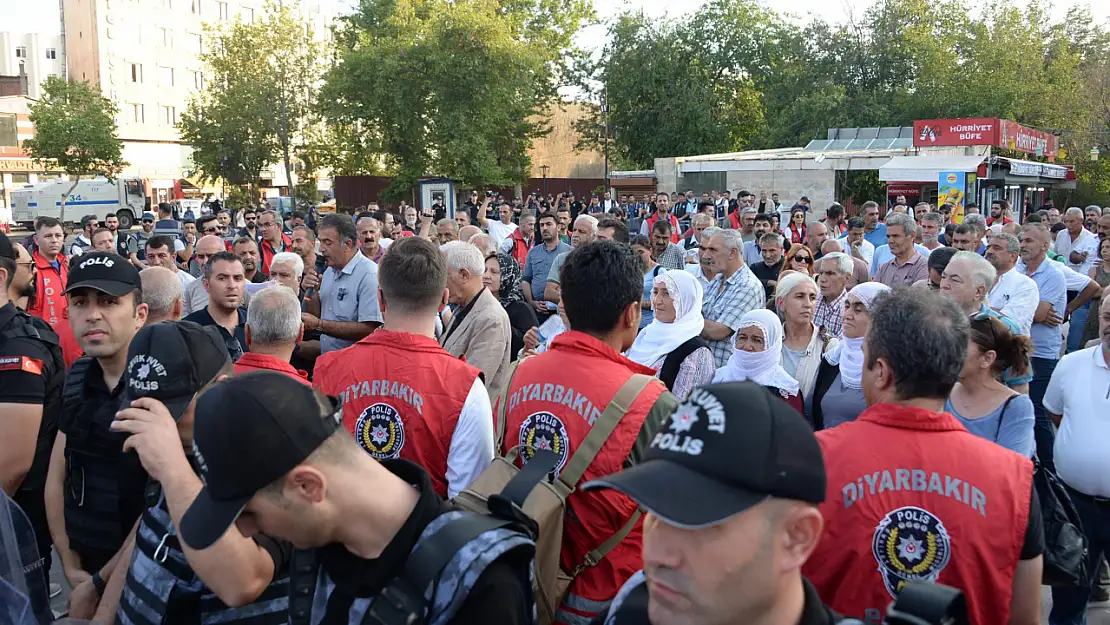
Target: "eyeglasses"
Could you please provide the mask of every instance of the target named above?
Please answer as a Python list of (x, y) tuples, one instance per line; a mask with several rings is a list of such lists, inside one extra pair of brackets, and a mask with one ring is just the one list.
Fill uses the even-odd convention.
[(15, 263), (17, 267), (22, 266), (30, 268), (34, 268), (35, 264), (34, 261), (27, 261), (25, 262), (19, 262)]
[(267, 222), (263, 223), (259, 223), (258, 225), (263, 228), (266, 228), (271, 227), (276, 225), (276, 222)]
[(812, 263), (812, 257), (798, 254), (791, 258), (793, 261), (797, 262)]

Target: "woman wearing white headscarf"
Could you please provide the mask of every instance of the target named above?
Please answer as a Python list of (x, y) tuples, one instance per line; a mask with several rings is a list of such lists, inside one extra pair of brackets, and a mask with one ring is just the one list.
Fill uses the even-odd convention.
[(841, 339), (838, 345), (827, 352), (819, 370), (812, 399), (807, 406), (811, 414), (807, 415), (816, 430), (825, 429), (853, 420), (867, 407), (862, 388), (862, 374), (864, 367), (863, 343), (870, 326), (870, 312), (877, 296), (891, 291), (890, 287), (877, 282), (867, 282), (854, 287), (846, 296)]
[(712, 351), (699, 337), (704, 325), (702, 310), (703, 295), (702, 288), (695, 277), (685, 272), (666, 272), (654, 277), (651, 297), (654, 318), (639, 334), (626, 355), (631, 360), (656, 370), (657, 377), (680, 399), (684, 399), (693, 388), (710, 383), (715, 372), (715, 364)]
[(784, 331), (781, 322), (776, 314), (766, 309), (757, 309), (743, 315), (735, 334), (734, 351), (724, 367), (718, 369), (712, 381), (716, 383), (750, 380), (762, 385), (791, 405), (801, 414), (804, 408), (798, 382), (788, 374), (781, 364), (781, 358)]
[(829, 350), (836, 348), (837, 339), (829, 335), (814, 323), (819, 293), (815, 280), (805, 273), (793, 272), (780, 278), (775, 290), (775, 306), (783, 321), (784, 341), (782, 356), (782, 366), (790, 376), (797, 380), (801, 388), (804, 403), (808, 403), (812, 396), (817, 376), (824, 354)]

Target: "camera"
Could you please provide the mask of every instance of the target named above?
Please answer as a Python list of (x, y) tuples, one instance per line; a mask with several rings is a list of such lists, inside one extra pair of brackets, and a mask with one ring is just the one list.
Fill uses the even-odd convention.
[[(963, 593), (958, 589), (940, 584), (924, 582), (909, 582), (904, 585), (888, 608), (885, 615), (881, 615), (875, 610), (876, 614), (865, 614), (866, 625), (876, 625), (880, 622), (884, 625), (964, 625), (968, 623), (966, 599)], [(861, 624), (865, 621), (846, 619), (841, 624)]]

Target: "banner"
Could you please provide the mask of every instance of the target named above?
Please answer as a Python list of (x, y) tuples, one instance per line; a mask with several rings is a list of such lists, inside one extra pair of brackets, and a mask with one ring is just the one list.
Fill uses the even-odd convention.
[(953, 223), (963, 223), (966, 192), (967, 174), (963, 172), (940, 172), (938, 179), (938, 198), (937, 202), (938, 208), (947, 203), (953, 205), (952, 218)]
[(940, 146), (974, 146), (993, 145), (997, 144), (999, 133), (999, 120), (995, 118), (966, 118), (964, 119), (930, 120), (919, 120), (914, 122), (913, 146), (917, 147)]
[(1003, 120), (1000, 125), (999, 136), (996, 146), (1010, 149), (1029, 154), (1046, 157), (1051, 163), (1058, 154), (1058, 139), (1055, 135), (1042, 131), (1029, 128), (1008, 120)]

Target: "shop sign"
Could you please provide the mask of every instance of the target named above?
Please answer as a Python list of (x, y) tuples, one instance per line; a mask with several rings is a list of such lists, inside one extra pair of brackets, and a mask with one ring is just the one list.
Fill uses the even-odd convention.
[(963, 218), (967, 184), (967, 174), (963, 172), (940, 172), (938, 178), (938, 196), (937, 205), (940, 206), (946, 203), (953, 205), (952, 219), (956, 223), (962, 223)]
[(900, 195), (909, 197), (910, 196), (919, 197), (921, 193), (920, 186), (898, 185), (897, 184), (893, 185), (887, 184), (887, 194), (891, 197), (896, 197)]
[(914, 129), (913, 146), (918, 147), (943, 146), (962, 146), (995, 145), (998, 139), (999, 129), (999, 120), (995, 118), (966, 118), (962, 119), (934, 120), (918, 120), (914, 122)]
[(1042, 131), (1029, 128), (1008, 120), (1003, 120), (1000, 125), (999, 140), (994, 144), (998, 147), (1011, 149), (1024, 153), (1047, 157), (1051, 160), (1058, 156), (1058, 139), (1055, 135)]
[(1061, 166), (1031, 162), (1011, 160), (1009, 163), (1009, 173), (1013, 176), (1054, 178), (1064, 180), (1067, 176), (1067, 169)]
[(0, 159), (0, 171), (38, 172), (43, 171), (42, 167), (38, 166), (35, 162), (29, 159)]

